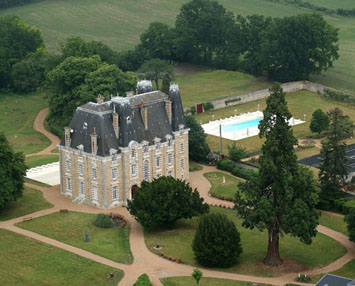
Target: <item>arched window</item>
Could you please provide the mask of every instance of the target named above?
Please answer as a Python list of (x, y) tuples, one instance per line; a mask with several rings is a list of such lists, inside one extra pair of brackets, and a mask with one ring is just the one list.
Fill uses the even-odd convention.
[(144, 162), (143, 172), (144, 176), (144, 180), (147, 181), (149, 181), (149, 163), (146, 159)]

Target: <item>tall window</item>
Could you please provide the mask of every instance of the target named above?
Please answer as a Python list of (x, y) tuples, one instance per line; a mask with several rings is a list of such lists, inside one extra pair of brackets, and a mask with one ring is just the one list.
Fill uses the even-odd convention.
[(131, 167), (131, 171), (132, 175), (133, 176), (137, 175), (137, 166), (136, 165), (132, 165)]
[(117, 179), (118, 175), (118, 169), (116, 168), (112, 168), (112, 179), (115, 180)]
[(184, 169), (184, 161), (183, 157), (180, 161), (180, 165), (181, 169)]
[(80, 163), (78, 166), (79, 175), (83, 175), (83, 164)]
[(92, 199), (97, 201), (98, 199), (98, 187), (97, 186), (93, 186), (92, 191)]
[(149, 180), (149, 163), (146, 159), (146, 161), (144, 161), (144, 168), (143, 172), (144, 174), (144, 180), (148, 182)]
[(66, 178), (67, 187), (67, 191), (70, 192), (71, 192), (71, 179), (70, 178)]
[(79, 187), (79, 193), (81, 197), (84, 197), (84, 182), (80, 182)]
[(148, 146), (144, 146), (144, 153), (147, 153), (148, 151)]
[(156, 157), (156, 167), (159, 168), (160, 168), (160, 157)]
[(68, 158), (65, 163), (66, 168), (66, 172), (67, 170), (69, 173), (70, 169), (70, 161)]
[(172, 146), (171, 145), (171, 139), (168, 139), (168, 147)]
[(156, 151), (159, 151), (160, 149), (160, 143), (157, 143), (156, 146)]
[(182, 141), (180, 144), (180, 152), (184, 152), (184, 145)]
[(136, 150), (133, 148), (131, 151), (131, 158), (135, 158), (136, 156)]
[(96, 167), (92, 167), (92, 179), (96, 179), (97, 178), (97, 174)]
[(113, 186), (112, 193), (112, 199), (114, 200), (118, 200), (118, 187), (117, 186)]
[(169, 153), (168, 156), (168, 164), (172, 164), (172, 157), (173, 159), (172, 153)]

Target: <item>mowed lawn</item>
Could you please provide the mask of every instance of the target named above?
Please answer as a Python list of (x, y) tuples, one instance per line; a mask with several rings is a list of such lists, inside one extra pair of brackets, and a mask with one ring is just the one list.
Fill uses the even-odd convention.
[(220, 70), (210, 70), (191, 74), (189, 74), (178, 76), (174, 79), (179, 85), (182, 101), (184, 106), (192, 106), (197, 103), (205, 103), (214, 99), (234, 95), (239, 95), (258, 90), (270, 87), (271, 83), (262, 78), (257, 78), (248, 74), (240, 72)]
[[(213, 193), (220, 196), (225, 196), (234, 198), (236, 192), (238, 188), (238, 184), (243, 181), (242, 180), (230, 175), (225, 174), (220, 172), (211, 172), (203, 174), (205, 175), (203, 176), (208, 179), (212, 186), (209, 192), (210, 194)], [(225, 183), (223, 183), (223, 177), (225, 177)]]
[[(96, 215), (92, 214), (73, 212), (67, 213), (55, 213), (37, 218), (33, 220), (19, 223), (18, 222), (17, 226), (40, 234), (88, 251), (107, 258), (117, 262), (129, 264), (132, 263), (133, 259), (130, 249), (129, 240), (129, 227), (127, 226), (123, 228), (111, 228), (107, 229), (99, 228), (92, 224)], [(89, 242), (84, 242), (84, 235), (87, 228), (90, 240)]]
[[(305, 138), (312, 134), (309, 128), (310, 121), (312, 117), (312, 113), (319, 108), (326, 112), (333, 108), (337, 107), (343, 110), (344, 114), (349, 115), (353, 122), (355, 119), (355, 106), (325, 98), (326, 97), (307, 91), (299, 91), (297, 92), (287, 93), (286, 96), (288, 107), (294, 118), (303, 120), (306, 114), (306, 123), (297, 125), (292, 128), (295, 136), (298, 138)], [(260, 100), (238, 105), (212, 111), (215, 120), (225, 118), (234, 115), (237, 109), (237, 114), (257, 111), (259, 103), (260, 111), (266, 108), (266, 99)], [(237, 144), (247, 149), (247, 151), (255, 151), (259, 150), (265, 139), (261, 139), (257, 136), (248, 138), (236, 141)], [(209, 135), (207, 138), (207, 142), (214, 151), (218, 151), (219, 147), (219, 137)], [(212, 120), (212, 115), (206, 112), (201, 114), (195, 115), (197, 122), (207, 123), (208, 121)], [(232, 144), (233, 140), (223, 139), (223, 151), (227, 153), (227, 146)]]
[(26, 165), (28, 168), (32, 168), (43, 165), (59, 161), (59, 157), (60, 156), (52, 154), (54, 155), (39, 155), (27, 157), (25, 159)]
[(22, 95), (0, 93), (0, 132), (4, 133), (15, 151), (20, 151), (26, 154), (38, 152), (51, 144), (48, 138), (33, 129), (33, 123), (39, 111), (48, 106), (44, 96), (40, 93), (34, 93)]
[[(352, 260), (339, 269), (338, 269), (335, 271), (329, 273), (332, 274), (345, 277), (351, 279), (355, 279), (355, 259)], [(312, 276), (312, 282), (316, 283), (317, 282), (325, 275), (325, 273), (323, 274)]]
[[(298, 239), (286, 236), (280, 238), (280, 253), (286, 264), (285, 269), (269, 269), (263, 266), (262, 261), (266, 255), (267, 245), (267, 231), (261, 232), (255, 229), (253, 230), (246, 229), (241, 226), (241, 220), (237, 219), (235, 211), (221, 208), (212, 207), (211, 211), (226, 214), (229, 218), (233, 220), (241, 234), (241, 240), (243, 252), (236, 265), (229, 268), (223, 269), (223, 271), (252, 275), (263, 276), (275, 276), (279, 275), (284, 271), (292, 272), (299, 271), (301, 272), (314, 267), (322, 267), (334, 261), (338, 258), (345, 254), (346, 251), (344, 247), (334, 240), (324, 235), (318, 233), (312, 244), (308, 245), (301, 243)], [(167, 230), (145, 230), (145, 238), (148, 249), (153, 252), (162, 252), (169, 256), (180, 258), (183, 262), (199, 267), (194, 258), (193, 252), (191, 247), (197, 224), (197, 217), (190, 220), (182, 220), (178, 222), (176, 228)], [(153, 249), (153, 245), (162, 245), (164, 249), (157, 251)]]
[[(253, 284), (250, 282), (237, 281), (225, 279), (212, 278), (202, 277), (198, 286), (249, 286)], [(164, 286), (196, 286), (196, 281), (191, 277), (170, 277), (172, 278), (161, 279), (161, 282), (162, 280)], [(259, 283), (256, 285), (261, 286), (265, 286), (269, 284), (259, 284)]]
[[(329, 228), (338, 232), (342, 233), (347, 236), (349, 235), (347, 228), (347, 225), (344, 220), (344, 216), (339, 214), (328, 212), (322, 211), (319, 221), (320, 224), (325, 226)], [(355, 267), (354, 270), (355, 272)]]
[[(30, 238), (2, 229), (0, 229), (0, 248), (1, 252), (0, 259), (0, 285), (4, 285), (49, 286), (69, 285), (82, 286), (94, 286), (98, 285), (107, 286), (116, 286), (123, 276), (123, 271), (109, 267), (46, 244), (41, 243)], [(108, 277), (112, 271), (115, 275), (114, 280)]]
[(12, 204), (7, 208), (0, 210), (0, 221), (3, 221), (22, 216), (45, 209), (53, 207), (53, 205), (47, 202), (43, 197), (42, 192), (31, 188), (25, 187), (22, 197)]

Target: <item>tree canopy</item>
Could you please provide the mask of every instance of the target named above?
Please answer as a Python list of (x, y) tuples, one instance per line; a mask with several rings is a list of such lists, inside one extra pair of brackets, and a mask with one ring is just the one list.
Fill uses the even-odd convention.
[(189, 135), (189, 158), (194, 161), (198, 162), (202, 162), (206, 161), (206, 158), (210, 151), (210, 149), (206, 141), (206, 139), (207, 135), (205, 134), (203, 129), (193, 116), (185, 116), (186, 124), (187, 127), (190, 128)]
[(191, 218), (191, 217), (203, 214), (209, 211), (209, 207), (207, 204), (203, 203), (204, 199), (200, 197), (199, 193), (196, 188), (194, 191), (187, 182), (171, 177), (167, 177), (163, 176), (150, 182), (144, 181), (142, 182), (140, 187), (135, 190), (134, 196), (134, 200), (128, 202), (128, 210), (142, 226), (150, 228), (157, 226), (162, 226), (173, 227), (178, 220), (184, 218)]
[(299, 15), (277, 19), (270, 23), (264, 33), (261, 48), (261, 52), (263, 68), (267, 73), (270, 79), (284, 82), (298, 80), (308, 80), (310, 74), (319, 74), (321, 71), (326, 70), (333, 65), (333, 61), (339, 57), (338, 52), (338, 30), (327, 23), (321, 15), (317, 14), (301, 14)]
[(156, 88), (158, 91), (159, 89), (159, 80), (166, 80), (170, 82), (174, 75), (173, 65), (167, 61), (159, 59), (151, 59), (144, 62), (141, 67), (140, 67), (138, 72), (142, 75), (143, 78), (151, 80), (155, 82)]
[(321, 134), (322, 132), (327, 130), (329, 125), (329, 119), (326, 113), (321, 110), (322, 109), (318, 109), (313, 112), (311, 121), (310, 126), (310, 130), (314, 133), (316, 133)]
[(268, 229), (268, 248), (266, 257), (264, 261), (267, 265), (274, 266), (280, 265), (282, 261), (279, 252), (279, 243), (280, 233), (290, 234), (305, 243), (310, 244), (317, 232), (316, 230), (319, 214), (315, 207), (318, 201), (318, 188), (312, 172), (305, 167), (298, 165), (294, 149), (297, 141), (288, 122), (291, 117), (285, 98), (285, 94), (279, 84), (274, 84), (270, 90), (271, 94), (267, 99), (267, 108), (263, 111), (264, 117), (259, 126), (260, 132), (259, 136), (267, 138), (262, 147), (261, 154), (259, 158), (260, 166), (259, 175), (240, 185), (236, 195), (235, 208), (238, 214), (243, 220), (242, 226), (249, 228)]
[(26, 168), (24, 154), (20, 153), (14, 152), (6, 138), (4, 134), (0, 132), (0, 210), (10, 206), (12, 203), (22, 196), (24, 187), (24, 178), (26, 174)]

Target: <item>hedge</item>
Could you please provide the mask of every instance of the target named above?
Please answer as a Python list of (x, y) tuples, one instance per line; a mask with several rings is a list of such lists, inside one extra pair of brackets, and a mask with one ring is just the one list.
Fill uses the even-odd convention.
[(218, 169), (230, 172), (234, 176), (242, 178), (246, 180), (249, 180), (254, 177), (257, 176), (258, 173), (252, 170), (245, 169), (241, 167), (235, 165), (233, 162), (226, 159), (222, 159), (217, 162), (217, 169)]

